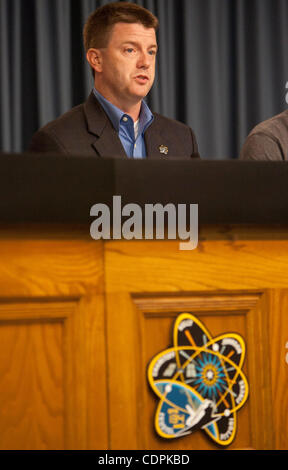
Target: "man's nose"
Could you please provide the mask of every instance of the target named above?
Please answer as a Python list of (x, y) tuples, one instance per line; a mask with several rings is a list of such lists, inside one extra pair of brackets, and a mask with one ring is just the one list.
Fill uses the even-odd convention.
[(147, 69), (149, 68), (151, 64), (151, 60), (152, 56), (150, 54), (146, 53), (143, 51), (140, 55), (138, 59), (138, 63), (137, 64), (139, 68), (143, 68)]

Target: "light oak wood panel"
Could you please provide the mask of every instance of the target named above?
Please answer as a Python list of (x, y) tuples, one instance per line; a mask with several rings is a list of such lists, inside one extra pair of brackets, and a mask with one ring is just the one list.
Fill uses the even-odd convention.
[[(48, 310), (42, 307), (41, 303), (25, 305), (23, 309), (21, 303), (11, 304), (0, 303), (0, 395), (1, 399), (0, 436), (0, 449), (59, 449), (64, 448), (64, 402), (63, 383), (64, 379), (63, 348), (63, 330), (64, 320), (74, 306), (73, 304), (62, 305), (58, 304), (54, 305), (55, 318), (47, 316)], [(49, 311), (53, 310), (53, 305), (50, 305)]]
[[(172, 345), (172, 326), (178, 314), (189, 311), (199, 317), (204, 323), (213, 336), (229, 332), (237, 332), (243, 336), (247, 344), (247, 356), (244, 368), (251, 386), (250, 400), (237, 414), (237, 436), (230, 448), (273, 448), (272, 425), (269, 367), (262, 351), (258, 352), (254, 345), (268, 341), (264, 334), (267, 329), (267, 305), (261, 293), (244, 294), (238, 293), (190, 295), (173, 297), (149, 296), (129, 298), (126, 294), (109, 294), (108, 314), (109, 386), (112, 391), (121, 383), (120, 397), (110, 402), (111, 438), (110, 445), (112, 449), (134, 448), (145, 449), (185, 449), (212, 449), (216, 447), (201, 432), (176, 440), (165, 440), (157, 436), (154, 430), (154, 416), (156, 411), (157, 399), (149, 388), (146, 375), (149, 361), (159, 352)], [(118, 339), (116, 332), (116, 325), (121, 326), (123, 333), (122, 339)], [(259, 421), (258, 414), (263, 414)], [(258, 424), (254, 424), (257, 416)], [(261, 429), (265, 423), (265, 430)]]
[[(100, 449), (107, 449), (109, 440), (108, 403), (109, 396), (108, 383), (107, 346), (105, 308), (104, 299), (102, 295), (82, 298), (79, 315), (83, 312), (84, 322), (84, 333), (82, 339), (85, 349), (84, 363), (79, 364), (81, 368), (85, 367), (86, 371), (86, 380), (85, 387), (87, 422), (85, 423), (87, 430), (87, 440), (85, 446), (87, 450)], [(89, 315), (86, 314), (89, 310)]]
[(106, 275), (106, 284), (108, 292), (159, 292), (233, 290), (247, 290), (271, 288), (284, 288), (288, 286), (288, 241), (248, 241), (242, 240), (240, 241), (207, 241), (199, 243), (197, 250), (189, 252), (180, 251), (178, 242), (148, 242), (137, 241), (129, 242), (125, 241), (106, 243), (105, 259), (107, 264)]
[(246, 327), (247, 331), (247, 355), (249, 372), (248, 377), (250, 389), (250, 398), (249, 398), (251, 422), (251, 431), (253, 446), (256, 449), (274, 449), (275, 445), (275, 430), (273, 430), (273, 414), (276, 410), (272, 400), (271, 367), (271, 358), (268, 352), (269, 346), (269, 298), (266, 291), (259, 296), (259, 300), (252, 310), (250, 310), (247, 316), (247, 323)]
[(107, 447), (107, 413), (106, 360), (104, 334), (104, 307), (102, 295), (75, 300), (58, 302), (48, 301), (28, 301), (24, 299), (15, 303), (0, 303), (0, 393), (1, 400), (0, 437), (0, 448), (5, 449), (100, 449)]
[[(0, 239), (0, 336), (2, 330), (4, 338), (1, 351), (3, 376), (0, 375), (0, 401), (4, 398), (5, 406), (3, 411), (6, 417), (1, 430), (2, 448), (93, 449), (103, 449), (108, 447), (106, 355), (104, 304), (104, 291), (103, 244), (88, 240), (74, 240), (64, 234), (59, 238), (48, 239), (43, 233), (39, 240), (36, 232), (24, 238)], [(22, 379), (25, 387), (17, 396), (17, 416), (13, 416), (14, 410), (7, 398), (16, 394), (14, 383), (19, 379), (23, 358), (27, 372)], [(15, 362), (8, 361), (15, 336), (28, 339), (19, 341)], [(58, 350), (55, 343), (47, 338), (54, 334), (59, 340)], [(43, 403), (51, 413), (41, 411), (41, 399), (47, 395)], [(60, 378), (54, 386), (52, 379), (55, 375)], [(32, 393), (26, 393), (29, 388), (29, 384), (33, 384)], [(34, 350), (37, 343), (37, 355), (30, 353)], [(58, 391), (54, 394), (53, 385)]]
[(64, 345), (66, 357), (65, 398), (66, 409), (65, 422), (65, 449), (104, 449), (108, 447), (107, 384), (107, 374), (104, 313), (104, 301), (102, 296), (81, 297), (73, 316), (69, 317), (65, 323), (65, 333)]
[(44, 239), (38, 240), (30, 239), (0, 240), (0, 296), (5, 297), (46, 297), (75, 296), (84, 295), (88, 290), (97, 293), (103, 293), (103, 251), (101, 242), (64, 239), (58, 240), (50, 240)]
[(271, 360), (272, 388), (273, 415), (275, 435), (275, 448), (283, 450), (288, 449), (288, 394), (287, 390), (288, 382), (288, 289), (270, 291), (270, 304), (269, 333), (270, 347), (267, 355)]
[[(288, 448), (287, 437), (287, 370), (285, 359), (288, 349), (284, 349), (287, 343), (286, 297), (288, 290), (288, 246), (286, 229), (279, 232), (269, 232), (271, 238), (262, 234), (259, 241), (253, 232), (250, 240), (245, 239), (245, 233), (240, 233), (239, 241), (237, 232), (231, 231), (229, 241), (224, 229), (222, 241), (220, 231), (216, 231), (215, 240), (200, 242), (197, 250), (190, 252), (180, 252), (178, 242), (125, 242), (125, 241), (105, 243), (106, 277), (106, 288), (112, 298), (121, 297), (121, 293), (135, 298), (140, 295), (142, 300), (139, 305), (144, 302), (149, 310), (149, 301), (154, 305), (154, 314), (158, 308), (155, 299), (163, 294), (166, 298), (166, 321), (172, 321), (170, 312), (177, 308), (178, 298), (172, 294), (178, 292), (183, 298), (183, 303), (189, 311), (189, 295), (195, 296), (195, 309), (201, 307), (201, 292), (206, 295), (206, 308), (202, 304), (203, 311), (213, 309), (213, 303), (222, 292), (230, 293), (224, 302), (222, 298), (223, 316), (233, 312), (233, 296), (239, 294), (242, 298), (243, 313), (248, 308), (254, 315), (246, 314), (247, 339), (255, 361), (250, 362), (249, 371), (252, 381), (251, 397), (255, 406), (250, 407), (250, 416), (253, 423), (251, 434), (254, 448)], [(249, 295), (260, 296), (254, 309), (249, 307)], [(154, 332), (149, 337), (152, 345), (158, 336)], [(212, 299), (209, 293), (217, 296)], [(262, 405), (258, 407), (259, 397)], [(263, 366), (259, 367), (259, 359)], [(271, 420), (273, 415), (274, 428)], [(162, 326), (166, 324), (163, 319)]]
[(139, 389), (143, 383), (139, 379), (141, 341), (141, 337), (138, 332), (139, 324), (135, 307), (129, 295), (107, 295), (106, 300), (107, 329), (108, 371), (109, 409), (109, 449), (139, 449), (139, 428), (139, 416), (137, 412)]
[(49, 323), (5, 323), (0, 325), (0, 394), (1, 398), (0, 415), (0, 446), (1, 450), (18, 449), (64, 449), (64, 422), (63, 415), (64, 405), (62, 383), (63, 385), (62, 324), (56, 321)]
[[(0, 396), (8, 404), (7, 364), (15, 336), (22, 338), (18, 346), (29, 351), (27, 363), (27, 377), (22, 384), (37, 384), (37, 359), (30, 354), (37, 341), (41, 350), (41, 361), (46, 364), (39, 376), (43, 382), (47, 379), (47, 391), (56, 387), (49, 375), (59, 377), (55, 406), (59, 413), (53, 419), (44, 413), (34, 417), (34, 423), (40, 423), (35, 435), (25, 434), (28, 418), (18, 430), (14, 427), (11, 406), (5, 406), (6, 422), (3, 437), (4, 447), (12, 448), (16, 441), (26, 448), (101, 449), (170, 448), (171, 444), (159, 439), (153, 431), (156, 399), (148, 387), (146, 376), (147, 363), (155, 353), (171, 344), (171, 328), (176, 315), (183, 311), (190, 311), (199, 315), (213, 335), (237, 329), (247, 340), (247, 360), (244, 367), (250, 382), (249, 402), (240, 410), (237, 437), (231, 448), (247, 447), (262, 448), (288, 448), (286, 428), (287, 416), (287, 371), (285, 360), (287, 328), (286, 314), (288, 283), (288, 242), (273, 240), (251, 241), (235, 239), (202, 242), (194, 252), (180, 252), (177, 242), (134, 242), (116, 241), (104, 243), (87, 240), (83, 234), (78, 238), (72, 234), (53, 234), (52, 240), (38, 233), (0, 240), (0, 331), (3, 327), (3, 350), (0, 343)], [(28, 417), (30, 409), (40, 409), (42, 393), (35, 387), (32, 396), (18, 394), (17, 410)], [(13, 383), (20, 374), (20, 353), (13, 363), (9, 384), (14, 397), (16, 392)], [(210, 442), (200, 433), (195, 433), (193, 443), (198, 448), (209, 448)], [(47, 366), (50, 357), (56, 371), (54, 375)], [(52, 336), (54, 341), (46, 341)], [(104, 297), (107, 290), (106, 305)]]

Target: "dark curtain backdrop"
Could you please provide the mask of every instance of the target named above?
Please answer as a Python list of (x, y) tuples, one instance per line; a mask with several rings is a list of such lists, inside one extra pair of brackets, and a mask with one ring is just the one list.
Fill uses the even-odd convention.
[[(259, 122), (283, 111), (287, 106), (286, 100), (288, 76), (288, 0), (138, 0), (134, 2), (146, 7), (158, 16), (160, 23), (157, 79), (148, 99), (148, 105), (155, 111), (189, 124), (195, 131), (199, 144), (201, 156), (208, 159), (237, 158), (246, 136), (253, 126)], [(0, 0), (0, 150), (18, 152), (25, 150), (34, 131), (38, 128), (86, 99), (93, 85), (89, 68), (86, 64), (82, 41), (82, 31), (85, 20), (96, 7), (109, 2), (97, 0)]]

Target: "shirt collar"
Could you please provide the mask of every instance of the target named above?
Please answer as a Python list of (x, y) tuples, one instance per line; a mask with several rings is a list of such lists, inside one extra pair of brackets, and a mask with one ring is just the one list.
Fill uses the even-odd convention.
[[(102, 106), (111, 121), (113, 126), (118, 133), (119, 131), (120, 123), (122, 118), (125, 116), (130, 117), (117, 107), (110, 102), (100, 94), (94, 87), (93, 92), (95, 96)], [(148, 106), (144, 100), (142, 100), (142, 103), (139, 118), (139, 134), (143, 134), (146, 130), (152, 123), (154, 119), (154, 117), (151, 111)]]

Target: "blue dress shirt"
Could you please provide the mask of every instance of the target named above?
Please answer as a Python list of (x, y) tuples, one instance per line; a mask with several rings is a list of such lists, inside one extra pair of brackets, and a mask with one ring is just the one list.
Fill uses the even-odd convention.
[(146, 151), (146, 147), (144, 137), (145, 132), (152, 123), (154, 119), (153, 115), (145, 101), (142, 102), (139, 118), (138, 130), (138, 134), (136, 138), (135, 137), (134, 123), (132, 118), (107, 100), (94, 88), (93, 90), (94, 94), (108, 116), (118, 134), (127, 156), (131, 158), (144, 158), (147, 156)]

